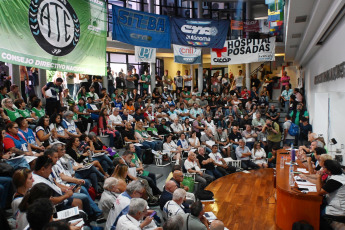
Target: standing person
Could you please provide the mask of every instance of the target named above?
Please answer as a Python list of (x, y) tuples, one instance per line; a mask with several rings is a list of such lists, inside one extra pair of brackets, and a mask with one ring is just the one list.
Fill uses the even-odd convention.
[(185, 70), (185, 76), (184, 74), (183, 79), (185, 84), (184, 85), (185, 89), (187, 86), (188, 91), (191, 91), (192, 86), (193, 82), (193, 78), (191, 74), (190, 76), (188, 73), (188, 70)]
[(21, 94), (25, 102), (27, 102), (26, 89), (26, 87), (29, 87), (29, 78), (27, 70), (28, 69), (24, 66), (20, 66), (20, 72), (21, 88)]
[(141, 75), (141, 77), (139, 81), (141, 89), (140, 87), (140, 93), (141, 97), (143, 95), (143, 91), (146, 90), (147, 90), (148, 93), (149, 91), (149, 87), (151, 83), (151, 77), (148, 72), (148, 70), (145, 70), (143, 75)]
[[(50, 82), (45, 85), (41, 90), (43, 95), (46, 99), (46, 114), (50, 116), (51, 115), (54, 113), (59, 113), (62, 106), (62, 87), (63, 79), (59, 77), (54, 82)], [(47, 91), (49, 91), (49, 95), (47, 95)]]
[(119, 74), (116, 79), (116, 89), (118, 90), (118, 94), (121, 95), (121, 94), (123, 91), (123, 90), (125, 87), (126, 86), (124, 77), (122, 72), (119, 72)]
[(202, 91), (206, 89), (208, 93), (210, 86), (209, 88), (210, 84), (210, 79), (207, 73), (207, 69), (203, 69), (203, 86)]
[(79, 76), (80, 86), (81, 87), (83, 87), (87, 90), (85, 91), (89, 91), (90, 83), (89, 85), (89, 81), (88, 83), (90, 77), (87, 75), (80, 74)]
[(244, 76), (242, 75), (243, 71), (241, 70), (239, 70), (239, 76), (237, 76), (235, 77), (236, 87), (239, 93), (240, 92), (241, 92), (243, 86), (243, 82)]
[(173, 90), (172, 86), (173, 80), (171, 76), (169, 76), (168, 71), (169, 70), (165, 70), (164, 75), (163, 74), (162, 78), (164, 89), (166, 86), (169, 93)]
[(282, 85), (282, 91), (283, 91), (285, 90), (287, 85), (290, 87), (290, 78), (291, 77), (287, 76), (287, 72), (285, 71), (284, 71), (280, 80)]
[(132, 70), (128, 70), (127, 75), (125, 77), (125, 85), (128, 90), (128, 92), (132, 92), (135, 87), (135, 83), (133, 82), (137, 79), (132, 75)]
[(108, 87), (108, 91), (109, 95), (112, 95), (113, 94), (115, 90), (114, 83), (114, 79), (113, 75), (111, 71), (111, 67), (109, 65), (107, 68), (107, 75)]
[(291, 95), (293, 95), (293, 91), (294, 90), (290, 89), (289, 85), (285, 85), (285, 91), (284, 89), (280, 97), (280, 98), (282, 102), (282, 106), (283, 104), (285, 108), (285, 110), (287, 113), (289, 109), (290, 99)]
[(289, 131), (292, 121), (291, 122), (291, 117), (288, 115), (286, 115), (284, 125), (283, 123), (284, 133), (284, 139), (283, 141), (284, 145), (289, 146), (294, 143), (295, 139), (295, 136), (291, 136), (289, 133)]
[(137, 75), (136, 69), (134, 66), (132, 70), (133, 72), (133, 77), (135, 78), (134, 83), (136, 91), (137, 90), (139, 90), (138, 85), (139, 87), (139, 83), (140, 77), (138, 73)]
[(176, 91), (178, 90), (182, 91), (183, 85), (183, 77), (179, 74), (181, 73), (179, 69), (177, 72), (177, 76), (175, 76), (174, 81), (174, 82), (176, 86)]
[(76, 74), (74, 73), (70, 73), (70, 72), (66, 74), (67, 87), (71, 96), (72, 96), (74, 100), (75, 98), (75, 91), (74, 93), (75, 87), (75, 82)]
[(265, 133), (267, 130), (268, 136), (267, 134), (268, 147), (268, 151), (271, 151), (273, 147), (280, 148), (281, 134), (280, 129), (278, 123), (277, 123), (273, 121), (269, 118), (267, 118), (266, 123), (263, 127), (262, 132), (263, 133)]

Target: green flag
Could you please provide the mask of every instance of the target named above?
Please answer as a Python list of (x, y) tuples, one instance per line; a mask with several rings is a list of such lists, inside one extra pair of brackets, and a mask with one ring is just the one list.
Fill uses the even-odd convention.
[(106, 4), (104, 0), (0, 0), (0, 61), (20, 65), (36, 67), (42, 69), (79, 73), (94, 75), (106, 75), (106, 50), (107, 28), (107, 15)]

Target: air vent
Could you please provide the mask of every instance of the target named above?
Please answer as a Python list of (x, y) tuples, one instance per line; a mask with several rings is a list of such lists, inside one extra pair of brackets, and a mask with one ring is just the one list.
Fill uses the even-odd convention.
[(303, 35), (300, 33), (296, 34), (292, 34), (292, 38), (299, 38)]
[(295, 20), (295, 23), (301, 23), (306, 22), (307, 18), (307, 15), (303, 15), (305, 16), (297, 16)]
[(290, 48), (298, 48), (298, 45), (290, 45)]

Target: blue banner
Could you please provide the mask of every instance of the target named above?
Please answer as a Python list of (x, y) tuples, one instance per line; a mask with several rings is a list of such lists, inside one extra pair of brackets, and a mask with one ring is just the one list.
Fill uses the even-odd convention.
[(137, 11), (113, 5), (112, 7), (113, 17), (113, 40), (119, 41), (137, 46), (149, 47), (156, 48), (164, 48), (171, 49), (170, 28), (170, 22), (168, 16), (164, 16)]
[(172, 43), (181, 45), (197, 47), (223, 48), (230, 25), (230, 20), (223, 20), (215, 21), (217, 20), (197, 19), (189, 19), (175, 18), (171, 17), (171, 25), (172, 29), (171, 34)]

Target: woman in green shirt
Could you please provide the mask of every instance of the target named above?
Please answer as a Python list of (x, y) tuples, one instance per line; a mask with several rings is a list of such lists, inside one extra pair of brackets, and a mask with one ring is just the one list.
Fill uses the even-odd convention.
[(31, 113), (27, 108), (26, 110), (26, 105), (23, 99), (16, 99), (14, 103), (17, 108), (17, 110), (20, 114), (22, 117), (26, 118), (29, 122), (33, 122), (34, 120), (38, 120), (38, 116), (37, 118), (34, 113)]
[(2, 99), (4, 100), (0, 103), (2, 103), (2, 108), (3, 106), (4, 111), (11, 121), (14, 122), (17, 118), (21, 117), (20, 113), (15, 109), (13, 109), (13, 103), (12, 99), (8, 98), (5, 99)]
[(77, 106), (76, 105), (77, 110), (75, 110), (75, 113), (77, 113), (79, 118), (81, 119), (82, 127), (81, 132), (85, 132), (89, 123), (92, 125), (93, 123), (93, 121), (90, 116), (90, 113), (87, 112), (87, 108), (86, 103), (83, 97), (82, 97), (80, 98), (79, 98)]
[(42, 101), (40, 99), (36, 99), (32, 104), (32, 112), (35, 114), (33, 115), (38, 117), (38, 119), (45, 116), (45, 111), (42, 107)]

